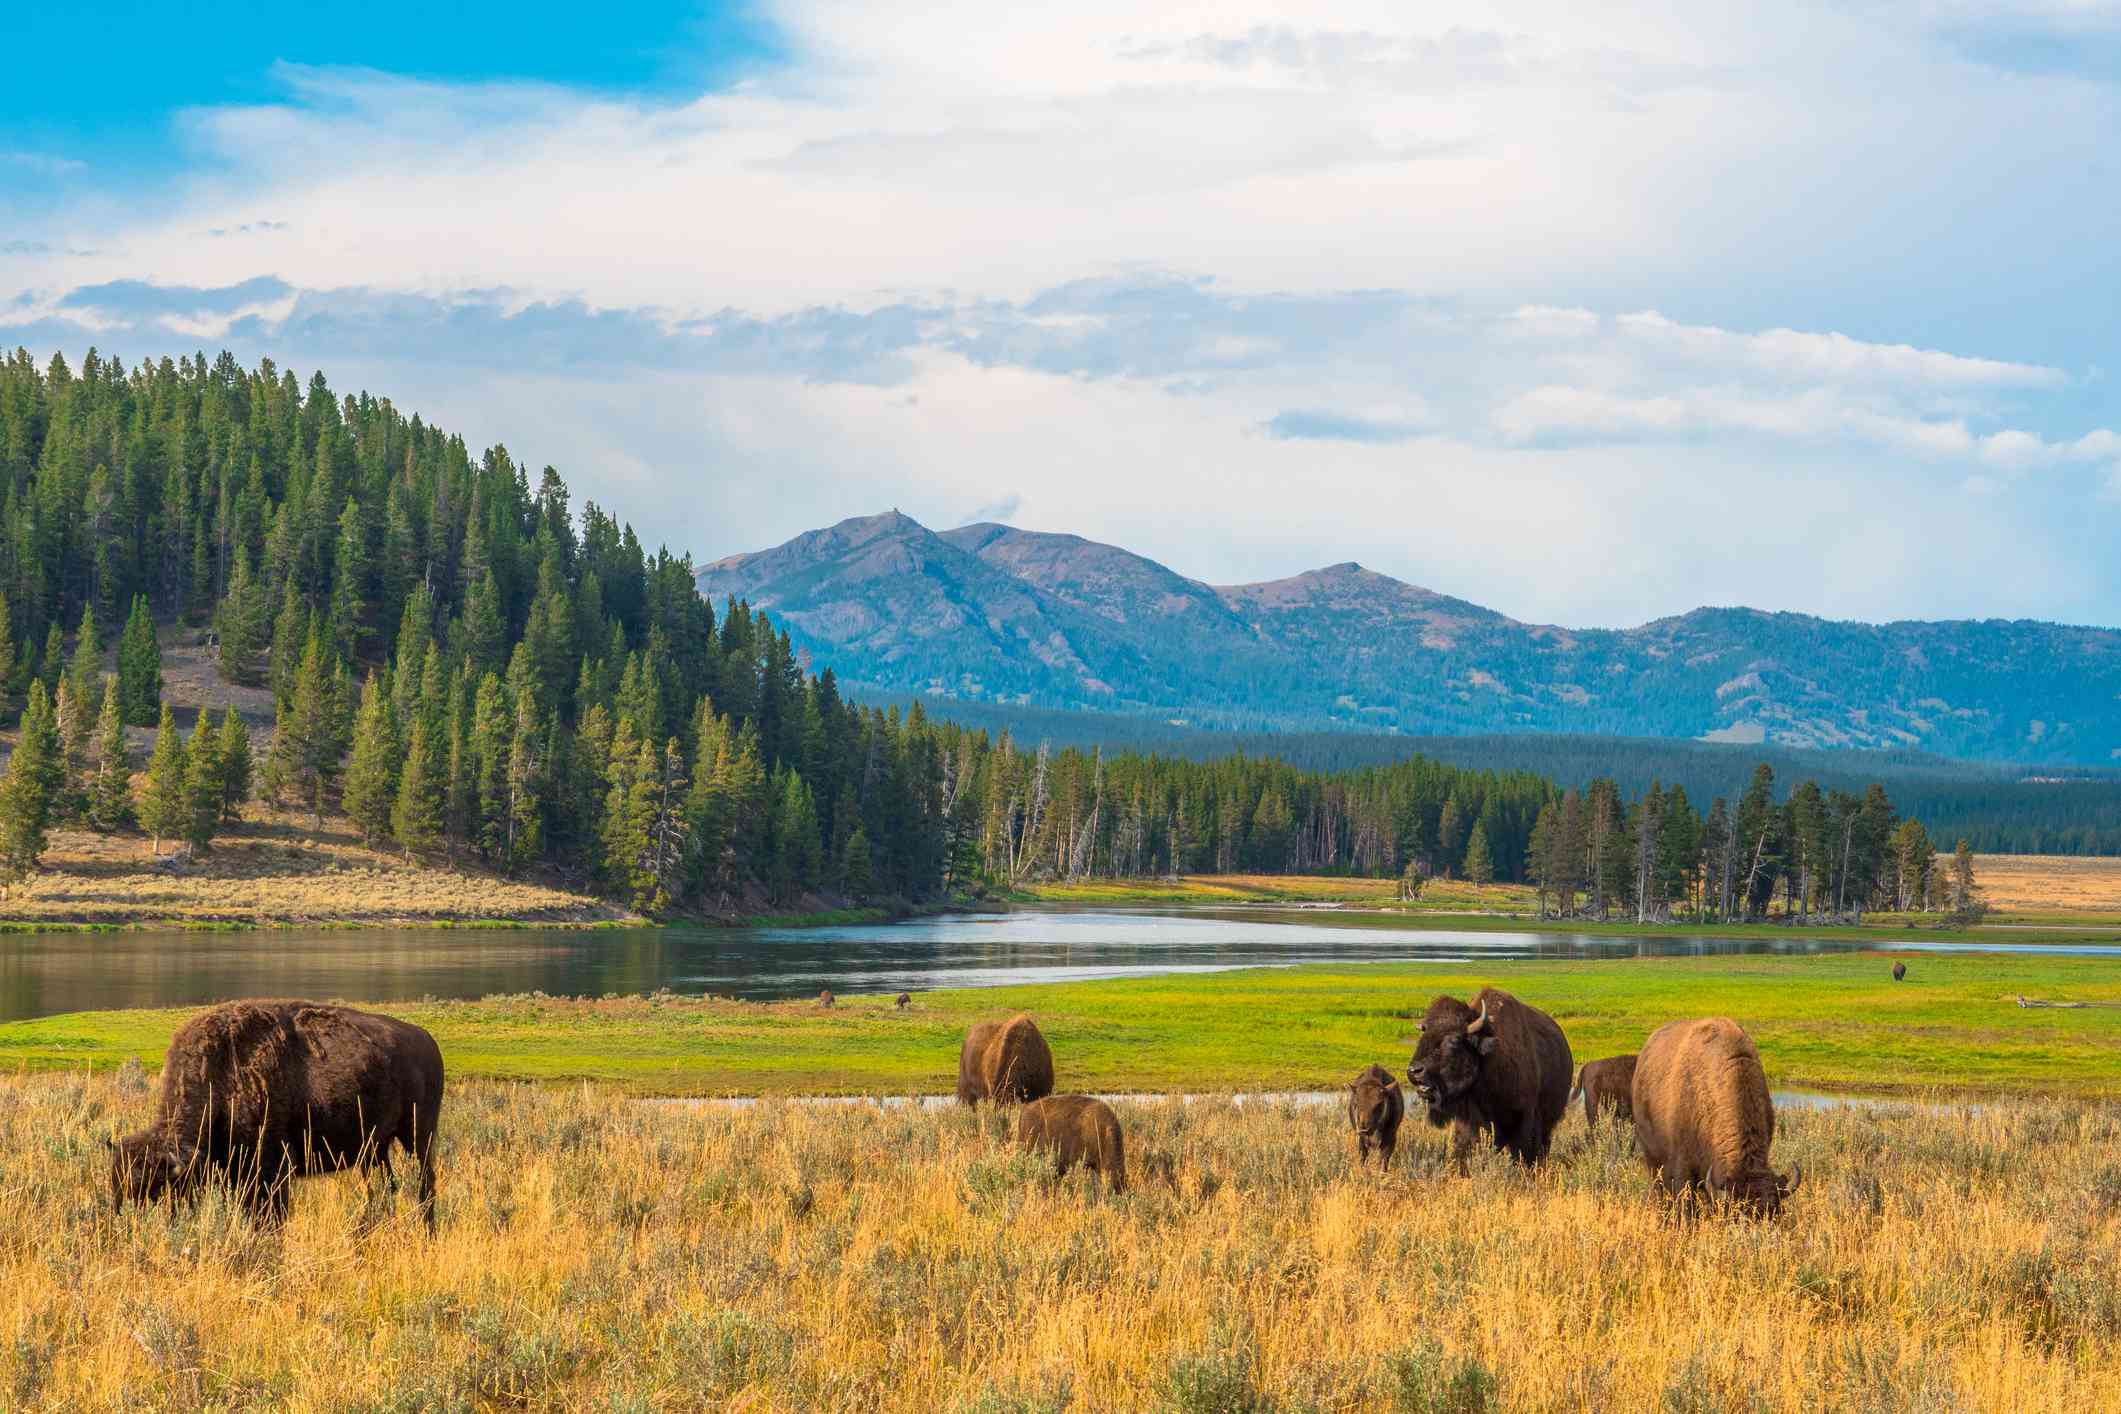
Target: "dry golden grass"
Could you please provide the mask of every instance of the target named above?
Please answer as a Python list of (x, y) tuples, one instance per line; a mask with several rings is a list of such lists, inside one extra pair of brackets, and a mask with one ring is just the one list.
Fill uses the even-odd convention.
[(289, 812), (252, 801), (241, 824), (216, 839), (210, 852), (176, 863), (166, 842), (158, 860), (147, 837), (61, 829), (53, 832), (41, 872), (0, 901), (0, 922), (148, 925), (354, 923), (377, 925), (506, 920), (558, 923), (624, 919), (625, 911), (582, 895), (486, 873), (407, 861), (400, 852), (365, 848), (348, 822), (326, 815), (322, 829), (311, 829), (308, 812)]
[(252, 1232), (215, 1196), (194, 1212), (109, 1212), (101, 1193), (100, 1141), (145, 1116), (144, 1086), (69, 1076), (0, 1083), (0, 1400), (17, 1409), (152, 1408), (982, 1411), (1609, 1410), (1910, 1411), (2115, 1408), (2121, 1357), (2121, 1107), (2055, 1102), (1924, 1112), (1788, 1114), (1776, 1161), (1802, 1161), (1808, 1178), (1781, 1224), (1668, 1221), (1616, 1130), (1589, 1142), (1576, 1116), (1561, 1133), (1561, 1162), (1530, 1178), (1484, 1161), (1465, 1179), (1450, 1174), (1434, 1132), (1410, 1128), (1390, 1177), (1356, 1174), (1342, 1120), (1326, 1110), (1206, 1102), (1121, 1104), (1135, 1186), (1121, 1197), (1014, 1153), (991, 1114), (801, 1105), (692, 1109), (626, 1103), (598, 1090), (460, 1085), (443, 1111), (439, 1234), (422, 1236), (409, 1201), (372, 1213), (352, 1177), (305, 1182), (282, 1234)]
[(2015, 855), (1982, 855), (1974, 857), (1976, 879), (1993, 909), (2010, 913), (2121, 913), (2121, 858), (2097, 857)]

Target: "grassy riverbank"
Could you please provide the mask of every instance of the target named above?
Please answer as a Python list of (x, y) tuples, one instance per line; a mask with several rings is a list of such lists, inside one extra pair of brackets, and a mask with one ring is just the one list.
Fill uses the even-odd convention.
[[(454, 1077), (603, 1081), (639, 1094), (750, 1095), (948, 1093), (962, 1031), (973, 1019), (1023, 1009), (1034, 1013), (1055, 1048), (1063, 1088), (1153, 1092), (1305, 1089), (1336, 1086), (1370, 1060), (1401, 1068), (1419, 1012), (1441, 990), (1466, 995), (1492, 981), (1556, 1016), (1580, 1059), (1634, 1050), (1653, 1028), (1674, 1017), (1722, 1013), (1739, 1019), (1755, 1037), (1776, 1086), (1877, 1092), (2121, 1096), (2121, 1006), (2021, 1010), (2014, 997), (2121, 1003), (2121, 970), (2109, 959), (1986, 954), (1909, 956), (1909, 981), (1892, 983), (1888, 960), (1874, 955), (1641, 959), (1605, 962), (1518, 961), (1490, 968), (1420, 965), (1316, 966), (922, 993), (903, 1014), (884, 997), (768, 1004), (661, 997), (570, 1000), (534, 996), (390, 1006), (436, 1033)], [(106, 1068), (134, 1058), (154, 1067), (185, 1011), (86, 1012), (0, 1026), (0, 1069)]]
[(1065, 1408), (1207, 1414), (1374, 1410), (1500, 1414), (1552, 1410), (1905, 1411), (2110, 1408), (2120, 1352), (2121, 1106), (2048, 1101), (1934, 1113), (1787, 1113), (1773, 1155), (1806, 1175), (1781, 1223), (1669, 1222), (1616, 1129), (1592, 1140), (1572, 1116), (1550, 1166), (1524, 1176), (1483, 1157), (1466, 1178), (1451, 1172), (1439, 1133), (1410, 1129), (1390, 1175), (1355, 1171), (1342, 1116), (1270, 1105), (1121, 1104), (1134, 1185), (1119, 1197), (1018, 1154), (992, 1113), (759, 1108), (694, 1112), (623, 1104), (610, 1091), (455, 1084), (442, 1114), (438, 1232), (422, 1233), (408, 1203), (376, 1209), (352, 1176), (301, 1183), (285, 1230), (258, 1233), (211, 1193), (196, 1209), (110, 1211), (101, 1197), (102, 1139), (146, 1118), (145, 1088), (98, 1076), (0, 1082), (0, 1396), (10, 1409), (861, 1409), (883, 1414), (1056, 1414)]

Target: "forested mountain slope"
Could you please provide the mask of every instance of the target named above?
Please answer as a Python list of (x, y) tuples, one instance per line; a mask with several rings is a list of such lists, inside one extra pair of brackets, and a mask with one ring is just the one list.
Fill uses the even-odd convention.
[(1622, 631), (1538, 626), (1346, 563), (1267, 583), (1214, 588), (1130, 552), (1079, 538), (983, 524), (937, 533), (894, 511), (812, 532), (769, 551), (725, 557), (700, 571), (699, 587), (715, 603), (733, 596), (772, 611), (802, 650), (831, 659), (850, 686), (951, 700), (1132, 713), (1225, 728), (1389, 731), (1408, 734), (1576, 732), (1826, 747), (1913, 748), (1962, 759), (2095, 764), (2121, 759), (2121, 631), (2026, 621), (1852, 623), (1741, 608), (1705, 608)]

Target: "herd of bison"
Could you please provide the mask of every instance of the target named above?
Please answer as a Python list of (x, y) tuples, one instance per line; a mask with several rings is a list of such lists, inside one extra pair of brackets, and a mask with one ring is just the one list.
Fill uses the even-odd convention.
[[(151, 1126), (110, 1145), (113, 1206), (193, 1197), (208, 1181), (225, 1184), (251, 1215), (273, 1225), (285, 1218), (293, 1178), (354, 1168), (396, 1190), (391, 1151), (401, 1147), (417, 1165), (419, 1205), (431, 1229), (435, 1186), (433, 1142), (443, 1091), (442, 1055), (428, 1031), (394, 1018), (307, 1001), (239, 1001), (213, 1007), (189, 1022), (171, 1039)], [(1739, 1026), (1723, 1017), (1675, 1021), (1654, 1032), (1638, 1054), (1591, 1061), (1576, 1073), (1568, 1041), (1551, 1016), (1489, 987), (1468, 1003), (1443, 995), (1429, 1005), (1405, 1076), (1433, 1126), (1454, 1129), (1453, 1153), (1461, 1164), (1483, 1130), (1496, 1148), (1527, 1166), (1542, 1162), (1569, 1104), (1580, 1091), (1589, 1123), (1608, 1113), (1632, 1122), (1638, 1154), (1667, 1194), (1685, 1205), (1702, 1196), (1760, 1216), (1774, 1217), (1802, 1174), (1779, 1175), (1768, 1166), (1775, 1119), (1757, 1049)], [(1054, 1093), (1053, 1052), (1029, 1015), (973, 1025), (961, 1048), (957, 1097), (963, 1103), (1015, 1104), (1018, 1145), (1051, 1156), (1061, 1174), (1081, 1164), (1119, 1192), (1126, 1184), (1123, 1133), (1114, 1110), (1091, 1095)], [(1359, 1165), (1374, 1151), (1388, 1168), (1406, 1106), (1398, 1080), (1373, 1063), (1346, 1088)]]

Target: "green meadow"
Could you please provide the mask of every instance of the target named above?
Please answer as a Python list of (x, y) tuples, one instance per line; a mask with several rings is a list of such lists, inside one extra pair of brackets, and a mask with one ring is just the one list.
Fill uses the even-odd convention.
[[(1579, 1061), (1634, 1049), (1664, 1020), (1712, 1013), (1733, 1016), (1753, 1035), (1777, 1087), (1901, 1094), (2121, 1096), (2121, 967), (2106, 959), (1988, 953), (1908, 956), (1909, 980), (1895, 984), (1880, 954), (1513, 962), (1482, 968), (1412, 964), (1306, 966), (920, 993), (903, 1013), (885, 996), (765, 1004), (658, 996), (576, 999), (524, 996), (386, 1006), (435, 1033), (454, 1077), (603, 1082), (640, 1094), (695, 1096), (949, 1093), (960, 1035), (973, 1019), (1021, 1010), (1033, 1013), (1054, 1046), (1063, 1089), (1152, 1092), (1308, 1089), (1335, 1086), (1371, 1060), (1402, 1069), (1416, 1022), (1431, 997), (1495, 984), (1556, 1016)], [(153, 1070), (186, 1009), (77, 1013), (0, 1025), (0, 1070), (105, 1069), (136, 1059)], [(2106, 1005), (2020, 1009), (2016, 996)]]

